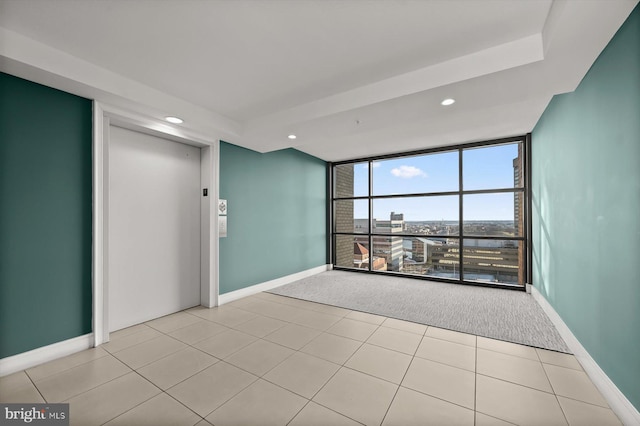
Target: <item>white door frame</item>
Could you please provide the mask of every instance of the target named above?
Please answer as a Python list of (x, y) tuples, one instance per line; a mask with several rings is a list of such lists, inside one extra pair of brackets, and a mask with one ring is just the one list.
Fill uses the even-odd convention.
[(92, 313), (93, 344), (96, 346), (109, 341), (108, 316), (109, 312), (108, 301), (109, 287), (108, 266), (109, 192), (109, 129), (111, 124), (133, 130), (201, 148), (201, 188), (208, 188), (208, 198), (201, 197), (201, 306), (212, 307), (218, 305), (218, 217), (217, 202), (219, 191), (218, 175), (219, 165), (219, 140), (207, 138), (169, 125), (165, 123), (94, 101), (93, 106), (93, 231), (92, 274), (93, 304)]

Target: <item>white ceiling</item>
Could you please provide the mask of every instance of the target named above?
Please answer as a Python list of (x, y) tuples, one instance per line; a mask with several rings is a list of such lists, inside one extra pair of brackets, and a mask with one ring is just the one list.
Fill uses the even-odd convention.
[[(184, 128), (206, 133), (215, 127), (226, 141), (263, 152), (292, 147), (330, 161), (516, 135), (530, 132), (553, 95), (573, 90), (634, 7), (638, 0), (290, 0), (126, 0), (0, 0), (0, 69), (83, 95), (144, 109), (149, 116), (177, 115), (185, 118)], [(440, 106), (440, 100), (452, 96), (457, 102), (449, 107)], [(293, 141), (286, 137), (292, 132), (299, 137)]]

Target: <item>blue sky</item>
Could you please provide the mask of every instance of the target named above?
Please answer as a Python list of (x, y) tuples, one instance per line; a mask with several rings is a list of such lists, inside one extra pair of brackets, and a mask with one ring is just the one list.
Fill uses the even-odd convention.
[[(373, 195), (387, 195), (428, 192), (458, 191), (458, 151), (433, 154), (377, 161), (373, 163)], [(514, 179), (513, 160), (518, 154), (518, 144), (508, 144), (467, 150), (463, 151), (463, 184), (465, 190), (508, 188), (512, 188)], [(388, 219), (391, 211), (403, 214), (406, 221), (458, 220), (458, 196), (437, 196), (435, 197), (418, 197), (374, 200), (374, 218), (383, 220)], [(513, 194), (466, 195), (464, 199), (464, 220), (513, 220), (514, 200)], [(368, 163), (357, 163), (354, 169), (354, 196), (366, 196), (368, 189)], [(367, 218), (367, 202), (356, 202), (354, 208), (355, 218)]]

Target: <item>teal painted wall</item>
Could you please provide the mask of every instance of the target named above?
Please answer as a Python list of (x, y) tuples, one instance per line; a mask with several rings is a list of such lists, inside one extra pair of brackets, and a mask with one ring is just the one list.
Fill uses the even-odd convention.
[(631, 402), (640, 410), (640, 6), (636, 8), (594, 64), (575, 92), (554, 97), (532, 133), (533, 257), (534, 286), (543, 294), (593, 358)]
[(88, 100), (1, 73), (0, 75), (0, 359), (9, 356), (91, 332), (92, 147), (92, 102)]
[(229, 144), (221, 141), (220, 156), (220, 198), (228, 200), (228, 237), (220, 239), (220, 269), (219, 274), (221, 294), (326, 264), (326, 162), (293, 149), (289, 149), (263, 154)]

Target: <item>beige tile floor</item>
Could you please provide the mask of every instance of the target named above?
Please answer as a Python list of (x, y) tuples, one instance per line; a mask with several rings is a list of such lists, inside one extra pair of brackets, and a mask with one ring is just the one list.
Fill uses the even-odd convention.
[(401, 425), (617, 425), (621, 424), (573, 356), (534, 348), (265, 293), (261, 293), (214, 309), (197, 307), (112, 333), (110, 343), (10, 375), (0, 379), (0, 402), (69, 402), (71, 425), (216, 425), (293, 425)]

